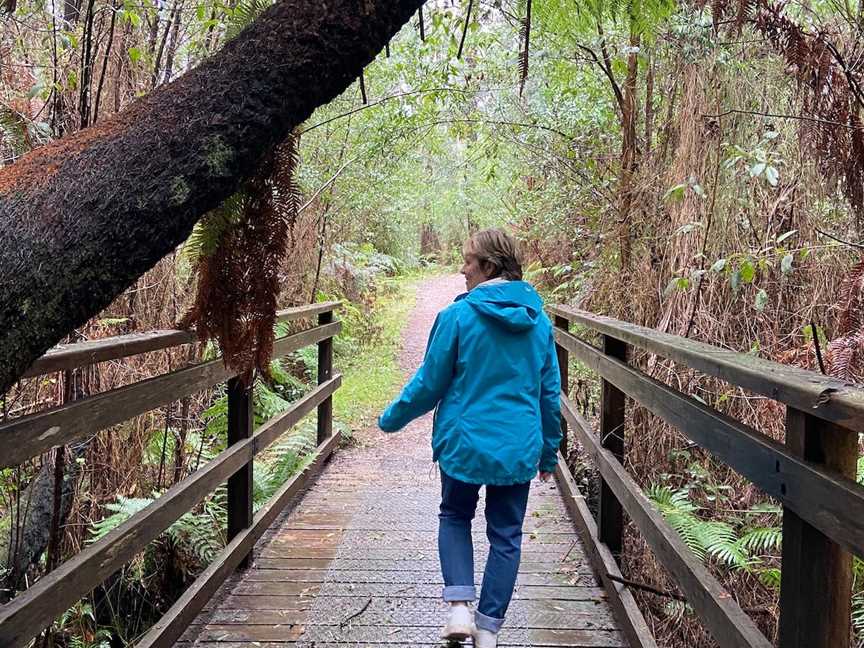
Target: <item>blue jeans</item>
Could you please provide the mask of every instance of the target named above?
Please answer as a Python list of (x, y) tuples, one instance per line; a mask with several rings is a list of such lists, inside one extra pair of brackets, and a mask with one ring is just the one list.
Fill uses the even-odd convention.
[[(487, 536), (490, 548), (483, 578), (480, 600), (475, 617), (476, 627), (496, 633), (500, 630), (515, 587), (521, 553), (522, 527), (526, 511), (530, 482), (509, 486), (486, 486), (486, 504)], [(442, 495), (440, 508), (438, 541), (440, 562), (445, 586), (442, 594), (445, 601), (474, 601), (476, 597), (474, 578), (474, 562), (471, 523), (474, 517), (481, 485), (465, 483), (448, 476), (441, 471)]]

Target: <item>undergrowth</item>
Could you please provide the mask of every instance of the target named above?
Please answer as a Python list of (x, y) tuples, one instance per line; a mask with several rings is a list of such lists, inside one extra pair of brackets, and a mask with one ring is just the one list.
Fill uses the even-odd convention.
[(342, 387), (334, 394), (334, 417), (353, 430), (358, 430), (370, 424), (400, 386), (403, 376), (398, 360), (401, 347), (402, 333), (408, 315), (415, 304), (417, 285), (420, 279), (434, 271), (423, 271), (382, 281), (373, 317), (374, 325), (364, 330), (371, 335), (362, 347), (356, 346), (352, 354), (352, 340), (361, 333), (357, 323), (362, 314), (355, 304), (346, 304), (340, 313), (343, 324), (343, 353), (337, 353), (337, 370), (343, 373)]

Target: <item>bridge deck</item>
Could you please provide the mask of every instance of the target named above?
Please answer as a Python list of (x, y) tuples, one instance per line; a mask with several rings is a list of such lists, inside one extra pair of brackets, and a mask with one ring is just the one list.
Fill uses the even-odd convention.
[[(181, 644), (214, 648), (376, 646), (437, 646), (444, 617), (436, 544), (438, 491), (441, 487), (428, 450), (429, 417), (412, 424), (407, 431), (364, 447), (341, 450), (291, 512), (276, 523), (257, 545), (252, 567), (230, 579), (181, 640)], [(518, 585), (499, 646), (626, 647), (603, 591), (595, 580), (555, 485), (534, 483), (530, 499)], [(478, 587), (487, 549), (481, 498), (474, 533)]]

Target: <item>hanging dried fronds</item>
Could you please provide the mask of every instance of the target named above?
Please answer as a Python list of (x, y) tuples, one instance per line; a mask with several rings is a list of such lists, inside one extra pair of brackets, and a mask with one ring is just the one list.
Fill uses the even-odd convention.
[[(768, 40), (785, 60), (788, 72), (794, 76), (803, 93), (803, 113), (812, 119), (803, 122), (801, 133), (802, 141), (817, 154), (820, 169), (826, 178), (837, 182), (855, 212), (860, 232), (864, 215), (864, 126), (861, 121), (860, 110), (864, 102), (861, 66), (848, 66), (845, 61), (861, 60), (860, 45), (855, 41), (844, 52), (823, 33), (811, 33), (785, 14), (785, 4), (761, 0), (737, 0), (733, 8), (729, 0), (713, 0), (712, 5), (715, 25), (730, 22), (737, 31), (747, 20)], [(725, 20), (734, 10), (734, 20)]]
[(194, 305), (180, 325), (186, 327), (195, 326), (200, 340), (218, 339), (226, 366), (237, 373), (249, 385), (255, 369), (267, 374), (273, 349), (275, 316), (280, 286), (279, 266), (286, 249), (290, 229), (296, 220), (300, 198), (295, 176), (298, 163), (297, 134), (293, 134), (264, 160), (257, 174), (243, 185), (242, 190), (218, 210), (207, 216), (208, 222), (201, 230), (197, 243), (200, 255), (197, 262), (198, 286)]
[(532, 0), (527, 0), (526, 11), (522, 26), (521, 33), (523, 45), (520, 55), (519, 65), (520, 73), (519, 96), (521, 97), (523, 92), (524, 86), (528, 76), (529, 70), (530, 36), (531, 24), (531, 18)]
[(801, 129), (805, 141), (818, 153), (821, 170), (827, 178), (838, 180), (846, 197), (859, 219), (864, 211), (864, 134), (859, 113), (861, 99), (859, 87), (860, 70), (850, 70), (841, 65), (843, 58), (835, 45), (823, 34), (809, 34), (799, 25), (786, 16), (781, 5), (766, 2), (758, 8), (754, 25), (770, 41), (786, 60), (788, 70), (794, 74), (804, 93), (804, 112), (819, 120), (806, 123)]

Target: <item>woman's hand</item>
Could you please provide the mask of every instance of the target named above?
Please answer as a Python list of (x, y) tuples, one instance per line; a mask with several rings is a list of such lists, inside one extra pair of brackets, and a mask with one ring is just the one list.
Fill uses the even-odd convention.
[(540, 480), (544, 482), (549, 481), (552, 477), (554, 473), (550, 472), (545, 472), (541, 471), (540, 470), (539, 475)]

